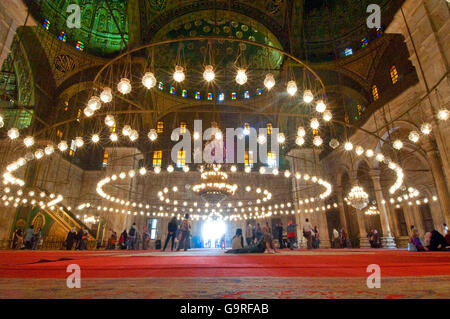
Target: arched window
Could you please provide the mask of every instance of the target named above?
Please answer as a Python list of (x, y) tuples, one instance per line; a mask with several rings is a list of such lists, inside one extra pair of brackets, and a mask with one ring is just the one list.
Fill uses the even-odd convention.
[(373, 85), (372, 88), (372, 93), (374, 101), (378, 100), (379, 99), (379, 95), (377, 86), (375, 85)]
[(396, 84), (398, 82), (398, 78), (399, 78), (398, 72), (395, 65), (393, 65), (390, 70), (390, 74), (391, 78), (393, 84)]

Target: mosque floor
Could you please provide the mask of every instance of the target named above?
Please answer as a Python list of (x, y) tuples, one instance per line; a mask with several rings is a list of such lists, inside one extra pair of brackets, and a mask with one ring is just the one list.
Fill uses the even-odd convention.
[[(331, 249), (283, 251), (276, 254), (261, 254), (229, 255), (218, 249), (193, 249), (186, 252), (130, 251), (0, 251), (0, 298), (213, 298), (392, 298), (450, 298), (450, 252), (433, 252), (415, 253), (402, 250), (387, 250)], [(80, 267), (81, 289), (70, 289), (67, 284), (73, 277), (71, 272), (67, 272), (68, 266), (76, 264)], [(376, 264), (380, 267), (380, 288), (369, 288), (367, 283), (371, 281), (367, 266)]]

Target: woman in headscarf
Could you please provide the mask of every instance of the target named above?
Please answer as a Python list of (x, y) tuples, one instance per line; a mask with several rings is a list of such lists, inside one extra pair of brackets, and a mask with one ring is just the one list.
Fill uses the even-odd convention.
[(421, 240), (420, 241), (419, 233), (417, 229), (414, 229), (413, 232), (412, 236), (410, 240), (410, 241), (414, 246), (417, 251), (425, 251), (424, 245), (423, 244)]
[(431, 233), (430, 244), (427, 248), (431, 251), (447, 251), (446, 244), (446, 242), (443, 236), (437, 230), (433, 230)]
[(296, 241), (296, 229), (297, 225), (292, 222), (292, 220), (291, 219), (288, 223), (287, 230), (287, 235), (289, 243), (289, 247), (291, 251), (292, 250), (294, 249), (294, 245)]
[(76, 235), (76, 229), (74, 226), (68, 233), (68, 234), (66, 238), (66, 250), (72, 250), (73, 245)]

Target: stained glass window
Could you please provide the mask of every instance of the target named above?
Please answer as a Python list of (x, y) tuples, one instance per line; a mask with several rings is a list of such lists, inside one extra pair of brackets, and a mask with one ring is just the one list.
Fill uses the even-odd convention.
[(106, 167), (108, 162), (109, 155), (105, 150), (102, 164), (103, 167)]
[(49, 20), (48, 19), (44, 19), (43, 26), (45, 30), (49, 30), (51, 24)]
[(185, 122), (181, 122), (180, 125), (180, 132), (181, 134), (186, 133), (186, 128), (187, 126)]
[(177, 154), (177, 167), (180, 168), (184, 167), (185, 163), (186, 153), (184, 150), (179, 150)]
[(164, 123), (162, 121), (158, 121), (157, 124), (157, 133), (163, 133), (164, 129)]
[(84, 51), (85, 46), (83, 42), (81, 41), (77, 41), (76, 48), (76, 49), (80, 51)]
[(352, 48), (351, 47), (347, 47), (344, 51), (344, 56), (349, 56), (353, 54)]
[(372, 88), (372, 93), (374, 101), (378, 100), (379, 99), (379, 95), (377, 86), (375, 85), (373, 85)]
[(184, 89), (182, 91), (182, 97), (186, 98), (188, 95), (187, 91), (188, 90)]
[(272, 132), (272, 127), (273, 129), (272, 124), (273, 123), (267, 123), (267, 133), (269, 136)]
[(244, 97), (245, 99), (249, 99), (250, 98), (250, 94), (249, 91), (245, 91), (244, 93)]
[(218, 101), (224, 101), (225, 97), (224, 93), (219, 93), (218, 97)]
[(60, 37), (58, 37), (60, 41), (65, 42), (67, 41), (67, 36), (66, 32), (62, 31), (59, 36)]
[(246, 167), (250, 167), (253, 168), (253, 152), (251, 151), (246, 151), (245, 154), (245, 165)]
[(390, 70), (390, 74), (393, 85), (394, 83), (395, 85), (398, 81), (399, 77), (398, 72), (395, 65), (393, 65)]
[(208, 93), (207, 98), (207, 100), (211, 101), (213, 98), (213, 94), (212, 93)]
[(162, 150), (158, 150), (153, 152), (153, 167), (159, 166), (160, 167), (162, 163)]
[(195, 99), (198, 100), (202, 99), (201, 98), (201, 93), (198, 91), (196, 91), (195, 95)]

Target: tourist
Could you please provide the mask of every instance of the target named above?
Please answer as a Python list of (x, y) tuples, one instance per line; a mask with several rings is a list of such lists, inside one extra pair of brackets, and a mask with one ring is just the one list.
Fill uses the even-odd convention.
[(129, 249), (134, 250), (136, 250), (137, 247), (136, 246), (137, 237), (138, 233), (136, 223), (134, 222), (130, 228), (130, 229), (128, 233), (129, 245)]
[(108, 249), (113, 250), (115, 249), (117, 240), (117, 233), (113, 231), (108, 241)]
[(247, 246), (250, 246), (253, 240), (253, 234), (254, 234), (252, 225), (249, 222), (246, 229), (246, 240)]
[(314, 244), (313, 248), (318, 249), (320, 245), (320, 240), (318, 228), (317, 226), (314, 226)]
[(421, 240), (420, 239), (419, 233), (417, 229), (415, 229), (414, 228), (412, 237), (410, 239), (410, 245), (411, 243), (413, 247), (413, 251), (424, 251), (426, 250)]
[(369, 241), (372, 249), (373, 248), (380, 248), (379, 237), (378, 231), (375, 229), (370, 232)]
[(33, 234), (32, 241), (32, 250), (37, 250), (38, 246), (40, 243), (42, 234), (41, 232), (41, 228), (36, 228)]
[(178, 246), (177, 251), (179, 251), (181, 247), (182, 244), (183, 246), (184, 251), (187, 251), (189, 236), (190, 230), (191, 228), (189, 218), (190, 217), (189, 214), (185, 214), (185, 216), (180, 226), (181, 237)]
[(433, 251), (445, 251), (447, 250), (446, 245), (447, 247), (447, 244), (445, 240), (443, 235), (438, 232), (437, 230), (433, 230), (431, 233), (430, 242), (431, 243), (427, 246), (428, 250)]
[(266, 249), (266, 243), (264, 240), (264, 238), (261, 239), (261, 240), (256, 243), (256, 244), (250, 247), (247, 247), (239, 249), (234, 249), (228, 250), (224, 253), (246, 254), (244, 253), (264, 253)]
[(81, 245), (80, 250), (87, 250), (88, 238), (88, 233), (87, 229), (83, 228), (82, 230)]
[(292, 222), (292, 220), (291, 219), (288, 223), (287, 230), (287, 237), (289, 242), (289, 246), (290, 250), (292, 250), (294, 249), (294, 245), (296, 242), (297, 241), (296, 236), (296, 231), (297, 225)]
[(260, 241), (263, 235), (263, 233), (261, 227), (259, 223), (257, 223), (255, 234), (256, 236), (256, 240), (259, 241)]
[(74, 241), (75, 241), (76, 235), (76, 228), (74, 227), (68, 232), (65, 243), (66, 249), (67, 250), (72, 250)]
[(312, 249), (312, 240), (313, 228), (307, 217), (305, 221), (305, 223), (303, 227), (303, 235), (307, 240), (307, 249)]
[(15, 249), (22, 249), (24, 245), (24, 237), (23, 232), (21, 228), (18, 228), (15, 233), (14, 236), (13, 244), (12, 248)]
[(428, 249), (429, 244), (430, 246), (431, 236), (431, 232), (426, 232), (424, 236), (424, 241), (423, 243), (425, 248)]
[(280, 222), (278, 225), (276, 234), (279, 242), (279, 248), (282, 249), (284, 248), (283, 239), (283, 224)]
[(348, 237), (347, 233), (343, 227), (340, 232), (340, 240), (342, 248), (351, 248), (350, 241)]
[(28, 249), (32, 249), (32, 241), (34, 233), (34, 226), (32, 225), (25, 231), (24, 238), (25, 248)]
[(149, 236), (148, 230), (146, 226), (143, 226), (142, 239), (142, 248), (143, 250), (147, 250), (150, 244), (150, 234)]
[(236, 233), (234, 237), (232, 239), (232, 249), (239, 249), (244, 248), (244, 243), (242, 233), (242, 229), (238, 228), (237, 230), (236, 228)]
[(176, 217), (174, 217), (169, 221), (168, 226), (168, 233), (165, 243), (163, 249), (164, 252), (166, 248), (169, 241), (170, 239), (171, 241), (171, 251), (173, 251), (174, 247), (174, 243), (178, 227), (177, 221)]
[(273, 238), (271, 233), (270, 232), (270, 228), (269, 228), (266, 226), (262, 228), (263, 237), (266, 244), (266, 248), (265, 252), (270, 253), (275, 253), (277, 252), (274, 246), (273, 242)]
[(119, 248), (123, 250), (128, 248), (127, 247), (128, 235), (126, 230), (124, 230), (121, 234), (121, 235), (119, 239)]
[(76, 245), (75, 250), (81, 250), (82, 242), (83, 233), (83, 229), (81, 228), (80, 228), (77, 233), (76, 238)]
[(339, 248), (341, 247), (340, 238), (339, 232), (338, 232), (335, 227), (333, 230), (333, 247), (335, 248)]

